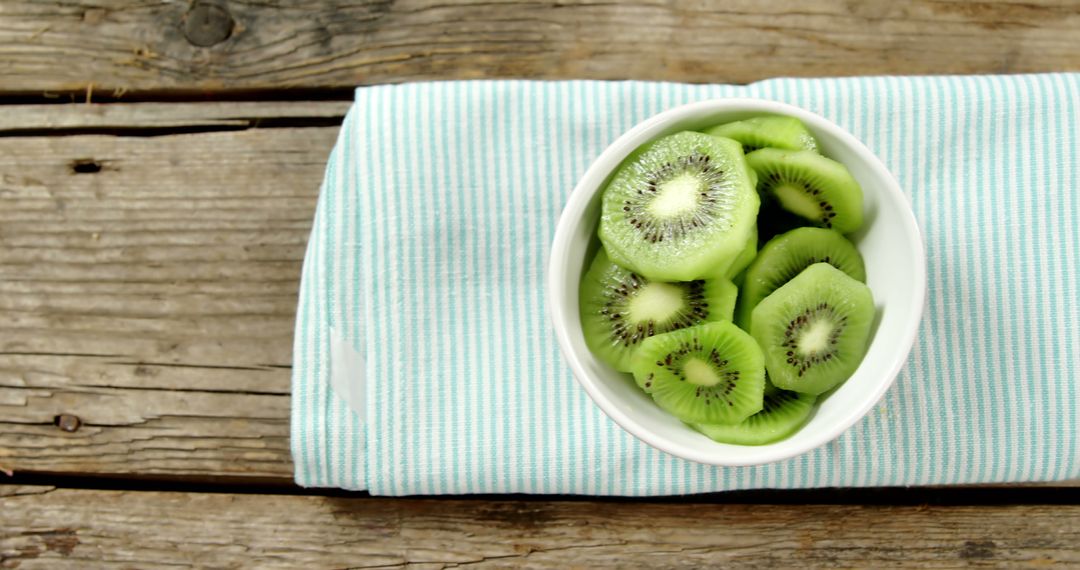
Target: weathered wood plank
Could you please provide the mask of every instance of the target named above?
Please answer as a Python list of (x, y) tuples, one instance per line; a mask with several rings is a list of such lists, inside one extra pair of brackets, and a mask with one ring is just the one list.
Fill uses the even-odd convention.
[[(0, 465), (15, 470), (97, 473), (232, 475), (285, 478), (292, 474), (288, 450), (288, 372), (298, 276), (325, 160), (337, 128), (277, 128), (148, 137), (102, 136), (0, 137)], [(228, 116), (221, 105), (191, 105), (156, 117), (136, 105), (109, 109), (107, 124), (140, 126), (162, 120), (204, 125)], [(269, 105), (266, 111), (243, 110), (242, 117), (304, 112), (305, 103)], [(65, 431), (56, 418), (65, 414), (79, 418), (77, 431)], [(64, 120), (70, 125), (80, 124), (69, 111)]]
[(419, 565), (427, 569), (456, 566), (566, 568), (618, 567), (833, 568), (926, 568), (1039, 566), (1064, 568), (1080, 566), (1080, 506), (920, 507), (809, 506), (354, 499), (322, 497), (98, 491), (25, 487), (1, 499), (0, 564), (12, 568), (77, 568), (92, 561), (95, 568), (164, 567), (326, 568)]
[(1080, 4), (1075, 0), (980, 1), (952, 0), (867, 1), (835, 0), (741, 0), (720, 3), (698, 2), (525, 0), (448, 2), (433, 0), (336, 0), (255, 2), (220, 0), (146, 3), (138, 0), (49, 2), (18, 0), (0, 3), (0, 91), (27, 93), (88, 90), (112, 94), (132, 90), (215, 90), (296, 87), (341, 88), (355, 85), (429, 79), (498, 77), (640, 79), (700, 82), (748, 82), (767, 77), (870, 74), (1005, 73), (1080, 69)]

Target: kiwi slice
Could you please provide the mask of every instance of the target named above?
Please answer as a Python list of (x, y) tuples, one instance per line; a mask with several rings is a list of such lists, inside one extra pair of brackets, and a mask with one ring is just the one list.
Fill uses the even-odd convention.
[(752, 311), (751, 333), (762, 349), (770, 379), (779, 388), (810, 394), (820, 394), (843, 382), (856, 370), (865, 352), (875, 311), (872, 296), (868, 287), (828, 263), (817, 263), (810, 266), (766, 297)]
[(844, 165), (811, 151), (798, 151), (764, 148), (745, 155), (747, 162), (758, 174), (758, 191), (778, 203), (784, 209), (825, 228), (831, 228), (845, 234), (860, 229), (863, 219), (862, 208), (863, 196), (860, 186)]
[(739, 144), (731, 140), (688, 131), (661, 138), (637, 150), (618, 168), (603, 194), (599, 237), (613, 262), (649, 279), (657, 281), (689, 281), (721, 275), (743, 248), (756, 219), (760, 202)]
[(728, 279), (732, 279), (744, 271), (755, 258), (758, 253), (757, 245), (758, 237), (757, 227), (755, 223), (743, 249), (732, 262), (725, 274)]
[(594, 354), (617, 370), (629, 372), (631, 355), (644, 339), (654, 335), (714, 320), (731, 320), (738, 291), (730, 281), (723, 279), (668, 283), (650, 281), (611, 262), (603, 249), (600, 249), (580, 285), (579, 302), (582, 324), (586, 343)]
[(774, 115), (764, 115), (712, 127), (703, 131), (707, 134), (733, 139), (742, 144), (745, 153), (749, 153), (759, 149), (769, 147), (782, 149), (818, 151), (817, 141), (801, 121), (793, 117)]
[(762, 410), (737, 424), (691, 424), (691, 426), (717, 442), (747, 445), (760, 445), (775, 442), (788, 436), (800, 428), (811, 415), (817, 396), (779, 389), (771, 385), (767, 377), (765, 387)]
[(639, 386), (651, 395), (659, 406), (683, 421), (693, 423), (737, 423), (761, 410), (763, 405), (764, 373), (762, 352), (752, 337), (730, 322), (720, 321), (687, 328), (645, 339), (632, 358), (634, 377)]
[[(710, 317), (707, 321), (733, 321), (738, 294), (738, 288), (731, 280), (722, 278), (707, 280), (701, 280), (705, 285), (710, 305)], [(680, 282), (676, 284), (682, 285), (695, 282)]]
[(752, 311), (760, 301), (814, 263), (829, 263), (860, 282), (865, 282), (866, 278), (863, 260), (854, 245), (843, 236), (835, 231), (823, 228), (803, 227), (781, 234), (768, 241), (749, 266), (741, 283), (741, 289), (737, 306), (736, 324), (750, 331)]

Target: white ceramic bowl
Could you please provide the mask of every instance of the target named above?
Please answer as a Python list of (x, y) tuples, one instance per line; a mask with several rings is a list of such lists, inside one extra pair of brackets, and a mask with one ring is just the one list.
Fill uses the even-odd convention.
[[(554, 328), (564, 355), (578, 381), (596, 404), (625, 430), (651, 446), (676, 456), (705, 464), (739, 466), (763, 464), (797, 456), (833, 440), (863, 417), (883, 396), (903, 366), (914, 342), (926, 295), (925, 255), (922, 240), (908, 201), (891, 173), (861, 142), (835, 124), (815, 114), (790, 105), (765, 100), (732, 98), (700, 102), (677, 107), (640, 123), (611, 144), (588, 169), (572, 193), (557, 225), (549, 262), (548, 299)], [(615, 168), (634, 149), (650, 140), (684, 130), (691, 130), (764, 113), (782, 114), (800, 118), (817, 138), (824, 154), (846, 165), (864, 189), (864, 228), (850, 236), (865, 260), (868, 284), (874, 296), (877, 313), (867, 354), (852, 377), (821, 399), (811, 419), (797, 432), (784, 440), (758, 447), (716, 443), (657, 407), (648, 395), (636, 388), (629, 374), (616, 372), (591, 354), (585, 343), (579, 318), (578, 293), (580, 278), (598, 244), (596, 234), (603, 188)]]

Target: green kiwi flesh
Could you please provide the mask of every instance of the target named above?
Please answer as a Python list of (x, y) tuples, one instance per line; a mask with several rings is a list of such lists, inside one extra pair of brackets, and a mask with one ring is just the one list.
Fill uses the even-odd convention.
[(773, 115), (764, 115), (716, 126), (705, 130), (706, 134), (729, 138), (741, 143), (746, 153), (768, 147), (791, 150), (801, 150), (818, 151), (817, 141), (801, 121), (793, 117)]
[(758, 174), (758, 191), (765, 197), (776, 202), (784, 209), (821, 227), (830, 228), (845, 234), (853, 232), (861, 227), (863, 219), (863, 197), (861, 187), (844, 165), (811, 151), (798, 151), (764, 148), (745, 155), (747, 162)]
[(747, 269), (741, 285), (735, 322), (745, 330), (750, 330), (752, 311), (760, 301), (814, 263), (829, 263), (860, 282), (865, 282), (866, 278), (864, 263), (856, 247), (842, 235), (832, 230), (812, 227), (801, 227), (776, 236), (766, 243)]
[(579, 292), (579, 304), (581, 320), (586, 343), (596, 356), (617, 370), (627, 372), (631, 370), (630, 362), (632, 354), (645, 339), (651, 336), (710, 321), (731, 320), (738, 291), (730, 281), (722, 279), (670, 283), (654, 282), (620, 267), (610, 261), (604, 250), (600, 249), (581, 282)]
[(732, 262), (724, 275), (729, 279), (733, 279), (745, 270), (755, 258), (758, 252), (757, 244), (758, 238), (757, 226), (755, 224), (742, 251), (738, 255)]
[(657, 139), (631, 154), (616, 171), (603, 193), (599, 237), (613, 262), (653, 281), (689, 281), (721, 275), (742, 250), (756, 221), (760, 200), (739, 144), (732, 140), (686, 131)]
[(763, 401), (763, 409), (755, 414), (736, 424), (691, 424), (692, 427), (717, 442), (744, 445), (761, 445), (771, 443), (785, 438), (802, 427), (813, 411), (817, 396), (779, 389), (769, 384), (767, 379)]
[(764, 354), (766, 368), (773, 384), (779, 388), (814, 395), (823, 393), (846, 380), (857, 368), (865, 353), (875, 310), (869, 287), (828, 263), (817, 263), (810, 266), (766, 297), (752, 311), (751, 333)]
[(632, 360), (633, 373), (638, 386), (650, 394), (660, 407), (687, 423), (736, 423), (762, 410), (765, 375), (762, 352), (752, 337), (730, 322), (721, 321), (685, 328), (646, 339), (635, 353)]
[[(709, 321), (733, 321), (739, 289), (731, 280), (723, 278), (703, 280), (708, 293), (705, 301), (709, 303), (710, 317)], [(687, 282), (679, 282), (680, 285)]]

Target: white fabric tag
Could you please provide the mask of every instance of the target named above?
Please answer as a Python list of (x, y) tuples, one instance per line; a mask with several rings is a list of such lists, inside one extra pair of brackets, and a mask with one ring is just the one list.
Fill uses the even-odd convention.
[(330, 328), (330, 374), (332, 390), (358, 415), (361, 422), (366, 422), (366, 387), (365, 368), (363, 356), (357, 351), (352, 346), (336, 329)]

